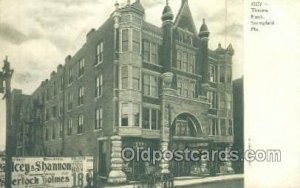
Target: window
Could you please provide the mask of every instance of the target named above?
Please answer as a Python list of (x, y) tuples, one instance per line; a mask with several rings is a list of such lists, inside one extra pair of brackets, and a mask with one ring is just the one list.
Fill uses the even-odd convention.
[(67, 134), (68, 136), (72, 135), (73, 123), (71, 119), (68, 120)]
[(49, 131), (47, 127), (45, 130), (45, 140), (48, 141), (49, 139)]
[(83, 75), (84, 73), (85, 60), (83, 57), (79, 62), (79, 77)]
[(221, 92), (223, 93), (219, 93), (219, 105), (220, 109), (226, 109), (226, 97), (225, 93)]
[(143, 43), (143, 60), (147, 62), (150, 62), (150, 42), (146, 40), (144, 40)]
[(182, 95), (183, 93), (182, 88), (182, 83), (183, 85), (182, 81), (184, 81), (182, 79), (178, 77), (177, 80), (177, 90), (179, 95)]
[(132, 48), (133, 52), (139, 53), (140, 55), (140, 47), (141, 39), (141, 35), (140, 31), (133, 29), (133, 35), (132, 46), (133, 44)]
[(188, 72), (193, 73), (195, 73), (195, 55), (189, 55), (188, 64)]
[(62, 116), (63, 112), (63, 103), (61, 101), (59, 104), (59, 116)]
[(220, 75), (219, 82), (221, 83), (225, 83), (225, 76), (226, 72), (225, 74), (225, 68), (224, 67), (220, 67), (219, 73)]
[(186, 52), (183, 52), (183, 57), (182, 55), (183, 60), (182, 61), (182, 65), (181, 70), (186, 71), (187, 73), (188, 63), (188, 56)]
[(155, 43), (151, 43), (151, 63), (156, 64), (158, 64), (158, 45)]
[(101, 129), (102, 129), (103, 119), (103, 115), (102, 108), (99, 108), (95, 110), (95, 128), (96, 130)]
[(128, 89), (128, 80), (129, 82), (128, 77), (128, 68), (129, 67), (125, 66), (124, 67), (123, 66), (121, 70), (122, 82), (122, 89)]
[(78, 91), (78, 105), (83, 105), (84, 101), (84, 87), (80, 87)]
[(150, 95), (154, 97), (158, 97), (158, 77), (151, 75), (150, 78), (150, 86), (151, 84), (150, 91)]
[(64, 87), (64, 79), (63, 74), (60, 78), (60, 91), (62, 91)]
[(150, 96), (151, 96), (150, 87), (151, 89), (150, 80), (150, 75), (145, 73), (144, 74), (143, 78), (144, 77), (143, 81), (144, 79), (144, 88), (143, 86), (144, 90), (143, 93), (145, 94), (143, 95)]
[(155, 109), (151, 109), (151, 108), (144, 107), (143, 110), (143, 120), (142, 127), (143, 129), (158, 130), (160, 129), (159, 123), (159, 119), (160, 115), (159, 114), (159, 110)]
[(82, 134), (84, 131), (84, 116), (83, 115), (79, 115), (78, 118), (78, 123), (77, 132), (78, 134)]
[(219, 133), (218, 120), (216, 119), (212, 119), (210, 120), (211, 124), (211, 135), (219, 135)]
[(184, 120), (178, 120), (176, 121), (175, 134), (177, 136), (189, 136), (191, 134), (190, 129), (188, 125), (188, 121)]
[(216, 80), (216, 67), (212, 65), (209, 65), (209, 81), (211, 82), (215, 82)]
[(57, 115), (57, 108), (58, 107), (54, 106), (52, 108), (52, 118), (55, 118)]
[(129, 110), (128, 105), (129, 104), (126, 103), (122, 104), (121, 113), (121, 118), (122, 118), (121, 122), (121, 126), (128, 126), (129, 122), (128, 123), (128, 118)]
[(122, 52), (125, 52), (129, 50), (129, 29), (126, 29), (122, 30)]
[(158, 97), (158, 77), (150, 74), (144, 73), (144, 94), (145, 96)]
[(102, 41), (97, 45), (96, 60), (96, 64), (99, 64), (103, 62), (103, 41)]
[(221, 136), (225, 136), (226, 134), (226, 123), (225, 119), (221, 119), (220, 121), (220, 125), (221, 133), (220, 131), (221, 135)]
[(68, 75), (68, 83), (69, 85), (72, 84), (73, 80), (73, 69), (71, 68), (69, 68)]
[(229, 66), (226, 70), (227, 74), (226, 72), (227, 76), (227, 82), (232, 82), (232, 73), (231, 66), (229, 69)]
[(232, 95), (228, 93), (225, 93), (226, 99), (226, 109), (231, 110), (232, 108), (232, 104), (233, 106), (232, 101)]
[(140, 105), (138, 104), (133, 104), (133, 120), (134, 126), (135, 126), (139, 127), (140, 123)]
[(68, 110), (71, 110), (73, 107), (73, 94), (70, 92), (69, 91), (68, 98)]
[(218, 105), (217, 104), (217, 93), (212, 91), (209, 91), (207, 94), (209, 95), (207, 96), (210, 104), (211, 109), (212, 108), (217, 109)]
[(134, 67), (132, 68), (133, 74), (132, 76), (133, 80), (133, 89), (136, 90), (140, 90), (140, 68)]
[(48, 121), (50, 117), (48, 116), (50, 116), (49, 113), (49, 109), (46, 109), (45, 114), (45, 121)]
[(151, 112), (151, 129), (154, 130), (159, 130), (159, 117), (158, 119), (159, 115), (158, 110), (152, 109)]
[(56, 139), (56, 132), (54, 124), (52, 127), (52, 138), (53, 140)]
[(142, 120), (143, 120), (142, 124), (142, 128), (145, 129), (150, 129), (150, 109), (148, 108), (143, 108), (143, 115)]
[(61, 121), (59, 124), (59, 138), (62, 138), (63, 134), (63, 123)]
[(190, 81), (189, 86), (189, 97), (195, 98), (195, 93), (196, 85), (195, 81)]
[(99, 97), (102, 96), (102, 83), (103, 85), (102, 80), (102, 75), (98, 77), (97, 76), (95, 83), (96, 81), (95, 92), (95, 97)]
[(178, 50), (177, 53), (177, 69), (181, 69), (182, 63), (182, 52)]
[(56, 96), (57, 94), (57, 85), (55, 81), (53, 84), (53, 96)]
[(228, 135), (231, 136), (233, 135), (233, 122), (230, 118), (228, 126)]
[(184, 80), (184, 84), (182, 86), (182, 96), (187, 97), (188, 97), (189, 90), (189, 86), (187, 82), (185, 81), (187, 80)]

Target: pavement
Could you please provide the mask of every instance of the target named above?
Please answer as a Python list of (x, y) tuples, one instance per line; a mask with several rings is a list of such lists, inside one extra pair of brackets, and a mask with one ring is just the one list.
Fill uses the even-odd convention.
[[(180, 187), (188, 188), (199, 187), (201, 184), (201, 188), (228, 188), (243, 188), (243, 184), (244, 176), (243, 174), (237, 174), (233, 175), (227, 175), (212, 177), (203, 177), (205, 178), (197, 177), (178, 177), (174, 179), (174, 186), (179, 188)], [(115, 187), (122, 188), (132, 188), (135, 186), (131, 185), (119, 185), (117, 186), (105, 186), (105, 188), (117, 188)], [(224, 183), (226, 183), (226, 187), (225, 185)]]

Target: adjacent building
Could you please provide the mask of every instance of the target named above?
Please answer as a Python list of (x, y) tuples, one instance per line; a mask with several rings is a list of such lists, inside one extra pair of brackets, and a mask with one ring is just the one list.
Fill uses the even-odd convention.
[[(43, 81), (39, 87), (29, 96), (22, 95), (20, 90), (12, 92), (19, 96), (21, 106), (17, 107), (13, 106), (14, 122), (16, 129), (16, 156), (94, 156), (94, 173), (112, 183), (119, 182), (138, 178), (147, 168), (144, 162), (133, 161), (126, 164), (121, 157), (121, 149), (125, 147), (161, 149), (159, 150), (192, 148), (205, 150), (222, 149), (229, 151), (233, 143), (233, 101), (232, 78), (232, 58), (234, 51), (231, 45), (224, 48), (219, 44), (218, 48), (214, 50), (208, 48), (210, 33), (204, 19), (200, 29), (196, 29), (189, 5), (188, 0), (183, 0), (177, 16), (173, 15), (171, 7), (167, 4), (163, 10), (161, 27), (157, 27), (145, 20), (145, 10), (139, 0), (122, 7), (116, 2), (115, 10), (99, 29), (91, 29), (86, 36), (86, 42), (76, 54), (67, 56), (63, 65), (59, 65), (56, 70), (51, 73), (50, 79)], [(176, 176), (184, 176), (194, 174), (205, 175), (219, 173), (232, 173), (231, 162), (227, 161), (172, 162), (162, 161), (154, 167), (163, 173), (171, 172)]]

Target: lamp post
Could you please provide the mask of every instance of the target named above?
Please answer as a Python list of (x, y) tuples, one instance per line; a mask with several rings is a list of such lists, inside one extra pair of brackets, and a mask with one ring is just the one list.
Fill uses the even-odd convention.
[(6, 154), (5, 163), (6, 161), (5, 170), (5, 186), (6, 188), (10, 188), (11, 186), (11, 174), (12, 154), (12, 149), (14, 149), (10, 147), (11, 136), (12, 136), (10, 132), (11, 128), (11, 79), (13, 74), (13, 70), (11, 69), (10, 68), (10, 64), (7, 57), (6, 58), (3, 62), (4, 62), (4, 66), (3, 67), (1, 72), (0, 70), (0, 93), (4, 93), (3, 101), (5, 98), (6, 102)]

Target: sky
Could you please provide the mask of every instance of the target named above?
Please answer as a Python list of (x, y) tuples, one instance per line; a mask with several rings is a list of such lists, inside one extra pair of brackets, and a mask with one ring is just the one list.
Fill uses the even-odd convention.
[[(110, 15), (113, 11), (115, 1), (98, 0), (23, 0), (0, 0), (0, 64), (2, 67), (2, 60), (7, 54), (14, 72), (12, 83), (12, 88), (22, 89), (24, 94), (30, 94), (39, 86), (41, 82), (49, 77), (51, 72), (56, 69), (57, 65), (64, 63), (64, 59), (68, 54), (73, 55), (84, 44), (88, 31), (92, 28), (98, 28)], [(235, 50), (235, 55), (233, 61), (233, 77), (238, 78), (242, 76), (243, 72), (243, 0), (188, 0), (197, 30), (199, 30), (202, 23), (202, 19), (206, 18), (206, 23), (210, 31), (210, 41), (209, 45), (211, 49), (216, 49), (219, 42), (226, 48), (230, 42)], [(140, 0), (146, 11), (146, 20), (154, 25), (161, 26), (161, 13), (165, 5), (165, 0)], [(4, 101), (0, 101), (0, 150), (5, 147), (5, 105)], [(168, 0), (173, 12), (176, 16), (181, 3), (181, 0)], [(121, 5), (125, 4), (128, 0), (118, 0)]]

